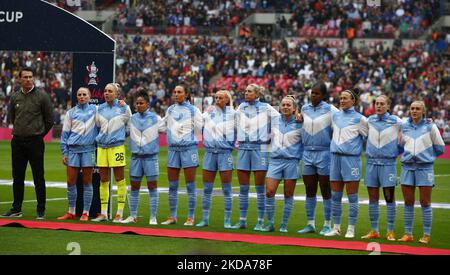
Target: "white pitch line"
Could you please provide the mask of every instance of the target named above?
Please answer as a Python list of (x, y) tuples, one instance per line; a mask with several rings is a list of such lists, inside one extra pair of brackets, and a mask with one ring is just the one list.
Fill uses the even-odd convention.
[[(46, 187), (51, 188), (66, 188), (67, 184), (60, 182), (46, 182)], [(450, 209), (450, 204), (446, 203), (432, 203), (431, 206), (435, 209)], [(12, 186), (12, 181), (10, 180), (0, 180), (0, 185)], [(306, 201), (306, 196), (297, 195), (299, 196), (294, 196), (294, 201)], [(158, 187), (158, 192), (163, 193), (168, 193), (169, 188), (165, 187)], [(363, 199), (359, 200), (359, 204), (364, 205), (369, 205), (369, 199)], [(67, 200), (67, 198), (51, 198), (46, 201), (54, 201)], [(283, 200), (285, 195), (281, 194), (276, 194), (275, 197), (278, 200)], [(25, 186), (32, 187), (34, 186), (33, 182), (29, 181), (25, 181)], [(179, 194), (186, 195), (187, 191), (183, 188), (178, 191)], [(250, 191), (249, 196), (251, 198), (257, 198), (257, 194)], [(140, 193), (148, 194), (148, 190), (145, 188), (141, 188)], [(401, 201), (396, 201), (396, 204), (403, 206), (405, 202)], [(385, 206), (386, 202), (380, 199), (379, 204)], [(322, 202), (324, 200), (318, 195), (317, 200), (318, 202)], [(213, 188), (217, 191), (215, 193), (221, 193), (221, 188)], [(348, 199), (343, 197), (342, 202), (344, 203), (348, 203)], [(416, 203), (414, 208), (421, 208), (420, 203)], [(23, 203), (32, 202), (36, 202), (36, 200), (27, 200)], [(239, 193), (233, 193), (233, 197), (239, 197)], [(10, 204), (13, 202), (0, 202), (0, 204)], [(114, 185), (112, 189), (117, 191), (117, 186)], [(201, 190), (196, 194), (201, 195)], [(240, 187), (232, 187), (235, 189)], [(112, 195), (115, 197), (116, 195)]]
[[(67, 198), (48, 198), (46, 199), (47, 203), (49, 201), (60, 201), (67, 200)], [(37, 202), (37, 200), (24, 200), (23, 203), (28, 203)], [(2, 204), (11, 204), (14, 202), (10, 201), (6, 201), (8, 202), (0, 202), (0, 206)]]

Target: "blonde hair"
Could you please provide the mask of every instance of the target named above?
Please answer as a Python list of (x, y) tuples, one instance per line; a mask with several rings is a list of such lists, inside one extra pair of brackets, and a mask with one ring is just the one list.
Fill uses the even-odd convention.
[(229, 105), (230, 109), (234, 110), (232, 109), (235, 109), (233, 107), (232, 96), (229, 90), (220, 90), (216, 93), (223, 92), (224, 92), (228, 98), (229, 100)]
[(248, 85), (247, 88), (249, 87), (253, 87), (251, 88), (258, 93), (258, 97), (262, 91), (263, 93), (264, 87), (262, 87), (254, 83), (252, 83)]
[(298, 105), (296, 99), (294, 95), (289, 95), (285, 96), (281, 101), (280, 104), (280, 108), (281, 110), (281, 105), (283, 100), (287, 99), (291, 101), (295, 109), (293, 114), (296, 114), (298, 111)]
[(259, 88), (258, 92), (260, 96), (263, 95), (261, 96), (265, 96), (265, 93), (264, 93), (266, 89), (264, 89), (266, 88), (262, 86), (258, 86), (258, 90)]
[(415, 100), (417, 101), (413, 101), (410, 106), (411, 109), (412, 104), (417, 103), (415, 104), (419, 104), (422, 107), (423, 111), (423, 115), (425, 118), (427, 110), (424, 101), (420, 100)]
[(121, 85), (118, 83), (108, 83), (106, 86), (110, 85), (114, 87), (117, 94), (118, 96), (120, 93), (121, 89)]

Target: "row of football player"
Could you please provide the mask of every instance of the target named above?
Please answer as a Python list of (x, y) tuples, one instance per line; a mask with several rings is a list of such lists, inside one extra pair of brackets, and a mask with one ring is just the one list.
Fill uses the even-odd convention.
[[(404, 123), (397, 117), (389, 114), (390, 99), (382, 94), (375, 101), (376, 114), (368, 118), (355, 111), (359, 95), (359, 89), (347, 90), (341, 93), (339, 110), (324, 101), (327, 93), (326, 86), (320, 82), (313, 86), (309, 103), (298, 112), (295, 97), (287, 96), (281, 102), (280, 113), (268, 104), (259, 101), (260, 86), (251, 83), (245, 90), (245, 102), (233, 111), (230, 93), (222, 89), (215, 96), (215, 105), (203, 113), (189, 102), (189, 89), (180, 83), (173, 92), (174, 104), (168, 108), (166, 117), (160, 118), (149, 110), (149, 99), (145, 91), (136, 96), (136, 112), (133, 116), (128, 106), (121, 106), (116, 98), (119, 87), (109, 83), (104, 90), (106, 102), (98, 107), (89, 105), (89, 90), (81, 87), (77, 93), (78, 105), (69, 111), (64, 123), (61, 146), (68, 172), (69, 212), (59, 219), (74, 218), (76, 191), (74, 186), (78, 169), (83, 166), (85, 185), (91, 182), (90, 170), (94, 165), (94, 142), (98, 145), (96, 166), (100, 168), (100, 194), (102, 213), (92, 221), (106, 221), (109, 196), (109, 169), (113, 168), (118, 190), (118, 210), (113, 222), (136, 223), (141, 179), (146, 176), (150, 199), (150, 224), (157, 224), (156, 217), (158, 202), (157, 180), (158, 174), (158, 131), (166, 131), (168, 144), (169, 218), (161, 224), (177, 224), (178, 189), (180, 169), (184, 169), (188, 199), (188, 217), (185, 226), (193, 226), (196, 204), (196, 169), (199, 165), (197, 133), (202, 133), (205, 150), (203, 165), (203, 193), (202, 202), (203, 218), (197, 226), (208, 226), (214, 178), (219, 170), (224, 198), (224, 228), (247, 228), (250, 174), (254, 172), (258, 219), (254, 231), (274, 231), (275, 194), (280, 181), (284, 181), (285, 204), (280, 232), (287, 232), (287, 225), (293, 206), (293, 198), (296, 182), (300, 176), (299, 163), (302, 159), (302, 174), (306, 189), (307, 226), (298, 233), (315, 233), (316, 189), (320, 186), (323, 198), (325, 223), (319, 234), (327, 236), (341, 235), (342, 197), (345, 186), (349, 202), (347, 238), (354, 238), (358, 209), (358, 191), (362, 168), (361, 157), (363, 142), (367, 141), (366, 150), (367, 161), (365, 181), (370, 196), (369, 213), (372, 230), (362, 238), (380, 238), (378, 223), (379, 217), (378, 190), (382, 187), (387, 204), (387, 240), (395, 240), (394, 227), (396, 208), (394, 193), (397, 181), (396, 158), (401, 153), (402, 170), (400, 180), (405, 201), (404, 217), (405, 233), (399, 241), (413, 241), (412, 230), (414, 214), (415, 187), (419, 187), (424, 231), (420, 242), (429, 243), (432, 222), (431, 193), (434, 183), (433, 160), (444, 152), (444, 144), (436, 126), (424, 118), (426, 105), (421, 101), (413, 102), (410, 107), (410, 118)], [(131, 192), (129, 198), (130, 216), (122, 220), (127, 191), (124, 177), (125, 155), (125, 126), (130, 121), (131, 152), (132, 156), (130, 168)], [(231, 181), (234, 165), (232, 155), (237, 140), (238, 146), (236, 165), (240, 189), (239, 194), (240, 220), (233, 226), (230, 221), (232, 200)], [(87, 220), (90, 203), (86, 195), (82, 220)], [(269, 222), (264, 225), (265, 213)]]

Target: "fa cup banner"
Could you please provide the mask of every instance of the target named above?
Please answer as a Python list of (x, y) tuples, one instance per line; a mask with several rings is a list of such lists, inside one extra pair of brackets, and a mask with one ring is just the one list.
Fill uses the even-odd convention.
[[(73, 53), (72, 88), (72, 106), (77, 105), (76, 92), (81, 87), (85, 87), (89, 88), (91, 95), (90, 103), (98, 105), (104, 102), (104, 98), (103, 91), (106, 85), (114, 81), (114, 57), (113, 53)], [(95, 214), (101, 211), (100, 206), (99, 193), (100, 177), (97, 169), (94, 169), (93, 177), (92, 179), (94, 190), (94, 195), (91, 207), (91, 217), (95, 217)], [(77, 214), (81, 216), (83, 201), (83, 196), (78, 194), (77, 200)], [(83, 194), (83, 186), (81, 173), (78, 175), (77, 188), (79, 194)]]
[(106, 53), (102, 54), (92, 53), (73, 53), (73, 60), (72, 83), (72, 104), (76, 105), (76, 92), (81, 87), (85, 87), (89, 88), (91, 95), (90, 104), (100, 104), (104, 102), (103, 90), (107, 84), (114, 81), (114, 59), (113, 54)]

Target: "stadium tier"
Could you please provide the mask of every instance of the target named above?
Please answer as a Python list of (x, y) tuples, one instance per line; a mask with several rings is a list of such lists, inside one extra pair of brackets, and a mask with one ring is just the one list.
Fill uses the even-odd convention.
[[(343, 50), (342, 44), (331, 41), (310, 39), (299, 39), (291, 38), (279, 41), (257, 38), (246, 41), (228, 37), (196, 37), (191, 39), (181, 36), (168, 37), (148, 36), (131, 36), (113, 35), (117, 42), (116, 51), (116, 81), (122, 85), (123, 97), (131, 100), (139, 87), (147, 87), (152, 96), (151, 107), (162, 116), (171, 103), (171, 92), (178, 81), (182, 79), (189, 82), (196, 97), (207, 97), (220, 88), (226, 88), (234, 91), (233, 97), (235, 106), (243, 100), (242, 92), (247, 84), (254, 82), (264, 86), (267, 90), (266, 100), (274, 106), (278, 105), (283, 95), (290, 94), (296, 95), (302, 106), (307, 100), (307, 93), (313, 83), (319, 80), (325, 81), (331, 96), (330, 101), (335, 104), (340, 91), (356, 86), (363, 88), (365, 92), (362, 99), (361, 112), (369, 114), (374, 96), (382, 92), (390, 95), (393, 101), (394, 113), (403, 116), (407, 115), (405, 108), (413, 99), (422, 98), (427, 102), (428, 114), (440, 122), (439, 127), (443, 129), (449, 118), (448, 66), (449, 67), (447, 42), (443, 39), (411, 43), (404, 47), (397, 46), (383, 47), (383, 40), (371, 42), (365, 47)], [(19, 66), (28, 65), (36, 69), (36, 85), (46, 90), (51, 96), (59, 113), (63, 115), (67, 107), (71, 105), (70, 97), (71, 77), (70, 73), (71, 55), (63, 53), (24, 52), (3, 52), (0, 55), (2, 70), (0, 77), (0, 89), (2, 121), (3, 125), (7, 125), (6, 108), (12, 91), (18, 89), (17, 75)], [(56, 123), (62, 121), (55, 112)]]

